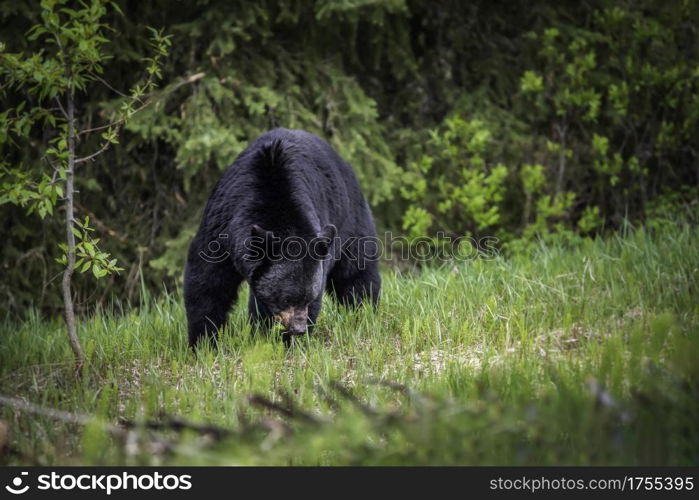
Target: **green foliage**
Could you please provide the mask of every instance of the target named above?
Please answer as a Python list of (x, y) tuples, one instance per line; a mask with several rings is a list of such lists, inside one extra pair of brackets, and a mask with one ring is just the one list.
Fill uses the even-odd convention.
[(545, 185), (546, 179), (544, 173), (545, 166), (538, 164), (534, 165), (523, 165), (520, 171), (521, 180), (524, 192), (527, 197), (533, 197), (540, 193)]
[(439, 230), (455, 234), (473, 234), (497, 226), (500, 216), (500, 203), (503, 199), (504, 181), (508, 171), (504, 165), (493, 162), (490, 153), (491, 132), (480, 119), (466, 121), (457, 114), (446, 119), (443, 126), (430, 132), (430, 138), (426, 145), (426, 151), (420, 159), (409, 165), (401, 189), (401, 196), (420, 207), (411, 206), (404, 215), (403, 226), (412, 236), (422, 236), (428, 232), (432, 218), (436, 219)]
[(8, 80), (10, 87), (19, 88), (28, 87), (29, 94), (38, 96), (39, 100), (52, 99), (66, 92), (72, 92), (78, 89), (85, 90), (87, 82), (94, 78), (90, 75), (103, 73), (101, 46), (108, 41), (101, 33), (104, 26), (100, 21), (106, 11), (102, 2), (93, 2), (78, 11), (61, 6), (67, 2), (44, 0), (41, 4), (42, 23), (34, 26), (26, 33), (28, 42), (41, 41), (54, 46), (54, 54), (49, 55), (39, 52), (26, 56), (22, 54), (3, 54), (3, 74)]
[[(696, 52), (688, 51), (683, 41), (697, 41), (696, 34), (683, 23), (686, 18), (698, 19), (696, 7), (686, 3), (661, 10), (655, 2), (643, 2), (643, 7), (621, 4), (591, 10), (590, 22), (570, 25), (562, 22), (526, 33), (520, 41), (524, 56), (520, 59), (518, 87), (504, 107), (527, 125), (525, 131), (512, 132), (502, 125), (511, 121), (510, 115), (493, 113), (492, 101), (497, 102), (498, 96), (481, 97), (477, 104), (447, 117), (426, 147), (413, 149), (401, 194), (407, 205), (402, 227), (415, 236), (443, 231), (464, 234), (485, 230), (498, 235), (511, 248), (529, 248), (537, 239), (558, 233), (567, 239), (575, 232), (591, 235), (606, 227), (615, 227), (622, 218), (643, 216), (650, 200), (659, 194), (658, 186), (669, 182), (674, 190), (682, 189), (685, 182), (696, 183), (696, 175), (685, 167), (698, 161), (690, 143), (699, 138), (699, 116), (693, 103), (697, 91)], [(458, 160), (472, 156), (470, 174), (462, 175), (465, 165)], [(505, 144), (494, 148), (491, 130), (499, 129), (497, 141)], [(462, 124), (478, 125), (480, 134), (465, 129)], [(475, 173), (482, 165), (490, 165), (490, 171)], [(474, 93), (468, 94), (462, 100), (477, 100)], [(495, 164), (506, 165), (501, 173)], [(439, 167), (448, 156), (447, 167)], [(452, 138), (461, 134), (461, 143)]]
[(654, 229), (659, 230), (669, 225), (676, 224), (681, 220), (699, 221), (699, 188), (686, 186), (683, 189), (675, 191), (667, 190), (655, 198), (649, 205), (647, 209), (647, 218), (646, 222), (648, 226)]
[[(0, 243), (0, 294), (7, 316), (29, 315), (25, 322), (3, 319), (0, 352), (0, 391), (60, 409), (95, 414), (95, 421), (84, 429), (0, 411), (4, 420), (17, 423), (12, 447), (48, 463), (185, 463), (195, 458), (203, 463), (297, 464), (690, 464), (697, 457), (697, 260), (699, 105), (698, 3), (654, 0), (558, 3), (509, 2), (507, 10), (491, 1), (345, 0), (222, 1), (129, 3), (8, 0), (0, 3), (0, 221), (4, 237)], [(440, 235), (497, 236), (510, 257), (423, 269), (416, 275), (385, 270), (385, 299), (376, 314), (326, 304), (314, 337), (302, 339), (286, 352), (273, 335), (253, 334), (241, 306), (233, 314), (218, 351), (203, 351), (193, 360), (185, 344), (185, 318), (178, 295), (150, 296), (179, 285), (186, 251), (207, 197), (222, 171), (257, 134), (277, 126), (303, 128), (322, 135), (355, 167), (380, 229), (393, 229), (438, 246)], [(80, 326), (89, 363), (84, 380), (68, 384), (67, 348), (57, 317), (56, 277), (66, 257), (50, 258), (66, 231), (56, 216), (64, 195), (69, 149), (64, 104), (66, 95), (76, 96), (78, 135), (76, 246), (78, 269), (102, 280), (76, 280), (76, 305), (93, 314), (95, 304), (113, 304), (118, 311), (99, 309)], [(183, 433), (168, 456), (153, 454), (148, 432), (137, 432), (142, 448), (127, 450), (104, 435), (100, 421), (157, 419), (167, 413), (232, 428), (233, 438), (214, 446)], [(309, 412), (322, 423), (282, 420), (246, 402), (251, 393)], [(408, 396), (371, 383), (376, 379), (406, 385)], [(598, 237), (603, 230), (623, 229), (623, 236)], [(332, 385), (338, 380), (352, 391), (349, 396)], [(628, 229), (642, 219), (647, 229)]]
[[(150, 44), (155, 54), (144, 60), (147, 65), (145, 79), (132, 87), (129, 95), (122, 94), (123, 98), (117, 111), (109, 116), (110, 122), (103, 126), (77, 129), (73, 113), (76, 93), (87, 91), (95, 82), (110, 86), (100, 75), (104, 73), (104, 64), (109, 58), (104, 52), (104, 46), (110, 41), (105, 37), (108, 27), (103, 21), (107, 13), (107, 1), (97, 0), (82, 4), (80, 9), (69, 8), (66, 1), (44, 0), (41, 4), (41, 22), (31, 27), (25, 36), (29, 46), (38, 46), (33, 53), (0, 53), (0, 74), (7, 80), (1, 92), (26, 99), (0, 115), (0, 149), (4, 154), (1, 162), (0, 205), (11, 204), (26, 208), (27, 216), (35, 212), (43, 219), (48, 215), (53, 215), (56, 204), (65, 197), (73, 205), (74, 193), (66, 191), (72, 187), (75, 165), (90, 160), (118, 142), (118, 129), (134, 115), (137, 103), (145, 106), (142, 98), (155, 88), (155, 78), (161, 76), (162, 57), (166, 57), (170, 39), (157, 30), (151, 30)], [(96, 247), (99, 239), (89, 236), (92, 231), (87, 215), (82, 222), (71, 220), (68, 225), (77, 242), (58, 245), (64, 253), (56, 262), (70, 269), (74, 267), (83, 273), (91, 269), (95, 279), (123, 270), (110, 255)], [(18, 159), (18, 167), (6, 160), (11, 153), (32, 144), (34, 128), (43, 124), (44, 141), (34, 162)], [(97, 151), (84, 157), (77, 157), (73, 144), (80, 135), (103, 130), (100, 135), (103, 142)], [(28, 101), (34, 107), (26, 108)], [(49, 166), (51, 174), (45, 172)]]
[(551, 155), (545, 162), (550, 180), (557, 179), (556, 191), (573, 188), (579, 207), (575, 210), (586, 219), (579, 227), (584, 231), (590, 230), (591, 214), (596, 211), (594, 227), (600, 227), (605, 220), (614, 223), (624, 216), (643, 214), (648, 199), (658, 194), (658, 186), (669, 181), (675, 190), (691, 179), (682, 165), (697, 162), (694, 154), (687, 155), (686, 145), (697, 138), (699, 124), (693, 103), (699, 82), (695, 69), (698, 54), (686, 50), (685, 42), (696, 41), (696, 34), (688, 30), (684, 20), (697, 19), (696, 6), (685, 2), (662, 10), (655, 1), (632, 6), (618, 3), (593, 10), (589, 24), (572, 26), (556, 26), (528, 35), (535, 53), (534, 68), (523, 72), (520, 86), (523, 102), (531, 106), (528, 119), (533, 131), (543, 134), (554, 147), (549, 148)]
[(593, 206), (587, 206), (577, 223), (578, 228), (581, 234), (588, 234), (598, 229), (603, 224), (603, 220), (600, 215), (599, 207)]
[(37, 213), (42, 219), (49, 215), (53, 215), (53, 211), (58, 199), (63, 196), (63, 187), (47, 174), (43, 174), (38, 182), (33, 182), (29, 173), (20, 167), (14, 169), (4, 165), (2, 167), (0, 190), (0, 205), (10, 203), (27, 208), (27, 214)]
[[(26, 94), (27, 99), (36, 98), (36, 107), (24, 112), (25, 101), (3, 115), (0, 126), (4, 140), (0, 146), (4, 150), (15, 145), (16, 141), (27, 140), (35, 121), (41, 119), (54, 133), (40, 158), (53, 168), (52, 176), (22, 163), (19, 167), (10, 168), (6, 162), (2, 162), (2, 179), (0, 195), (0, 204), (11, 203), (27, 208), (27, 214), (37, 213), (42, 219), (52, 214), (59, 198), (72, 195), (64, 192), (64, 185), (73, 159), (68, 156), (75, 153), (68, 150), (69, 132), (64, 96), (73, 96), (77, 90), (86, 90), (86, 85), (104, 71), (102, 65), (105, 57), (101, 48), (108, 40), (102, 36), (105, 25), (100, 22), (107, 10), (102, 2), (93, 2), (77, 10), (65, 7), (63, 2), (45, 0), (41, 5), (42, 23), (34, 25), (27, 33), (27, 40), (50, 46), (52, 50), (42, 49), (28, 56), (22, 53), (2, 53), (0, 73), (6, 78), (8, 90)], [(84, 272), (91, 267), (98, 278), (119, 269), (106, 253), (96, 250), (95, 241), (87, 236), (90, 229), (85, 218), (85, 226), (77, 223), (71, 228), (78, 239), (77, 251), (79, 256), (78, 264)], [(54, 114), (45, 104), (54, 99), (62, 115)], [(57, 262), (68, 265), (68, 255), (63, 255)], [(60, 244), (66, 253), (74, 251), (64, 244)]]
[[(80, 218), (90, 216), (105, 248), (127, 271), (97, 284), (77, 283), (79, 295), (107, 297), (110, 290), (135, 303), (141, 279), (151, 291), (179, 285), (187, 245), (207, 197), (223, 169), (259, 133), (277, 126), (303, 128), (325, 137), (354, 167), (381, 229), (434, 239), (441, 232), (450, 235), (493, 235), (510, 248), (529, 248), (541, 239), (597, 234), (651, 216), (654, 200), (668, 192), (678, 193), (678, 203), (691, 205), (698, 163), (695, 144), (699, 143), (699, 81), (696, 25), (699, 21), (699, 5), (694, 2), (622, 1), (537, 5), (517, 0), (503, 10), (491, 2), (302, 0), (183, 3), (173, 10), (167, 1), (116, 5), (97, 2), (73, 9), (73, 4), (17, 0), (0, 3), (0, 21), (3, 25), (2, 71), (7, 84), (0, 95), (0, 187), (0, 221), (7, 229), (0, 264), (9, 274), (0, 291), (18, 314), (37, 297), (24, 277), (56, 274), (57, 264), (38, 257), (37, 249), (50, 254), (62, 229), (50, 215), (61, 194), (55, 191), (66, 147), (58, 142), (62, 121), (49, 97), (69, 85), (49, 37), (57, 15), (67, 32), (60, 43), (79, 45), (72, 53), (88, 71), (76, 82), (82, 126), (92, 128), (115, 122), (115, 126), (80, 135), (79, 150), (87, 155), (108, 145), (110, 153), (79, 164)], [(103, 27), (81, 28), (69, 17), (76, 13)], [(56, 306), (47, 292), (39, 305), (48, 311)], [(18, 92), (20, 78), (34, 94)], [(44, 158), (50, 158), (58, 172), (55, 178)], [(163, 79), (159, 90), (143, 82)], [(123, 92), (118, 96), (98, 79)], [(24, 216), (29, 209), (45, 219)]]
[[(110, 259), (110, 254), (100, 251), (97, 245), (101, 239), (91, 237), (90, 233), (96, 229), (89, 227), (89, 217), (86, 216), (82, 222), (76, 220), (71, 230), (76, 238), (76, 245), (75, 249), (77, 260), (74, 267), (83, 273), (91, 269), (95, 278), (101, 278), (112, 273), (124, 270), (116, 265), (116, 259)], [(57, 262), (65, 266), (68, 261), (68, 246), (64, 243), (59, 243), (58, 246), (64, 253), (61, 257), (57, 258)]]

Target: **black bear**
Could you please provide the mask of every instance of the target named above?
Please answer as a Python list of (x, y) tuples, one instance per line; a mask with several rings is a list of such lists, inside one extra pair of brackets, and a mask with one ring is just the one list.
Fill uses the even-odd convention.
[(235, 301), (239, 287), (244, 280), (250, 284), (249, 311), (252, 321), (263, 322), (280, 321), (284, 327), (283, 337), (287, 344), (292, 336), (311, 331), (320, 310), (324, 290), (345, 305), (356, 305), (368, 300), (375, 306), (379, 298), (378, 243), (372, 215), (352, 168), (322, 138), (302, 130), (275, 129), (264, 134), (247, 147), (226, 170), (216, 185), (207, 203), (198, 232), (190, 244), (185, 273), (184, 291), (190, 346), (194, 347), (203, 338), (212, 338), (226, 321), (227, 313)]

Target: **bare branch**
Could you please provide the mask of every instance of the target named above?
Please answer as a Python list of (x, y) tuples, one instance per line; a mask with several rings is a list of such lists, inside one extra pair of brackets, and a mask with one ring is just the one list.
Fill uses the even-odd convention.
[(324, 423), (319, 417), (300, 409), (296, 404), (291, 394), (287, 391), (279, 390), (278, 393), (283, 400), (289, 410), (295, 416), (300, 419), (310, 423), (317, 424)]
[(357, 397), (346, 387), (338, 382), (333, 382), (329, 385), (343, 397), (348, 400), (357, 408), (363, 413), (368, 416), (375, 416), (379, 415), (379, 411), (363, 402)]
[[(83, 426), (95, 422), (95, 418), (89, 415), (69, 412), (52, 408), (42, 406), (22, 400), (22, 399), (0, 395), (0, 405), (7, 406), (22, 411), (42, 416), (65, 423)], [(108, 432), (114, 435), (121, 436), (125, 435), (126, 429), (103, 422), (102, 427)]]
[(286, 417), (291, 418), (295, 415), (291, 410), (273, 402), (265, 397), (261, 395), (253, 395), (248, 398), (249, 403), (253, 406), (256, 406), (268, 409), (276, 412)]
[(170, 89), (170, 91), (173, 91), (184, 85), (189, 84), (190, 84), (199, 80), (206, 76), (206, 73), (202, 72), (200, 72), (185, 78), (184, 78)]
[[(77, 133), (78, 136), (102, 130), (122, 124), (125, 120), (125, 118), (120, 118), (120, 119), (104, 125), (82, 130)], [(184, 85), (192, 83), (204, 77), (207, 74), (201, 72), (182, 79), (182, 80), (173, 86), (168, 92), (171, 92)], [(144, 104), (134, 110), (132, 114), (136, 113), (148, 106), (153, 101), (144, 101), (137, 99)], [(128, 98), (130, 96), (124, 96)]]
[[(78, 136), (89, 133), (102, 130), (119, 125), (124, 122), (124, 118), (115, 121), (104, 125), (92, 128), (82, 130), (82, 131), (78, 132)], [(149, 103), (146, 103), (143, 107), (137, 108), (136, 112), (139, 111)]]
[(62, 105), (59, 98), (57, 96), (55, 99), (58, 105), (58, 107), (66, 120), (68, 120), (68, 114)]
[(196, 424), (177, 417), (168, 417), (161, 421), (150, 421), (142, 422), (127, 420), (122, 420), (116, 425), (101, 421), (90, 415), (69, 412), (39, 405), (17, 398), (0, 395), (0, 405), (6, 406), (29, 413), (42, 416), (65, 423), (83, 426), (97, 422), (107, 432), (120, 437), (125, 437), (130, 430), (145, 429), (156, 431), (163, 431), (172, 430), (178, 432), (185, 430), (190, 430), (202, 435), (210, 435), (217, 439), (221, 439), (232, 434), (232, 430), (210, 424)]
[[(131, 97), (130, 96), (116, 89), (112, 86), (105, 80), (99, 76), (93, 73), (90, 73), (90, 77), (91, 76), (102, 83), (108, 88), (114, 92), (122, 97), (127, 98)], [(143, 102), (139, 99), (138, 100), (139, 102)]]
[(101, 154), (108, 149), (111, 144), (111, 142), (105, 142), (105, 144), (97, 151), (96, 152), (84, 157), (78, 158), (76, 158), (74, 163), (77, 164), (85, 162), (94, 158)]
[(73, 299), (71, 289), (71, 282), (76, 260), (76, 244), (73, 232), (74, 206), (74, 193), (75, 143), (74, 100), (73, 92), (68, 95), (67, 106), (67, 120), (68, 128), (67, 132), (68, 162), (68, 168), (66, 172), (65, 187), (65, 196), (64, 200), (67, 249), (66, 253), (67, 259), (66, 267), (63, 272), (62, 289), (66, 325), (68, 332), (69, 342), (75, 358), (75, 372), (77, 376), (81, 376), (85, 358), (77, 332)]
[(161, 421), (149, 421), (141, 422), (129, 420), (120, 420), (120, 426), (126, 429), (132, 429), (143, 428), (155, 431), (166, 431), (171, 430), (176, 432), (180, 432), (186, 430), (190, 430), (202, 435), (209, 435), (218, 440), (222, 439), (233, 434), (232, 430), (211, 424), (201, 424), (193, 423), (179, 417), (165, 417)]

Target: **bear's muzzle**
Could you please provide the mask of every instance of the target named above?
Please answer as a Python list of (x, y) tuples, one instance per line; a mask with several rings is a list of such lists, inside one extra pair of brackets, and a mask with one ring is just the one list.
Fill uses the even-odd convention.
[(274, 316), (275, 320), (280, 321), (290, 335), (300, 335), (306, 332), (308, 317), (308, 306), (304, 307), (291, 307)]

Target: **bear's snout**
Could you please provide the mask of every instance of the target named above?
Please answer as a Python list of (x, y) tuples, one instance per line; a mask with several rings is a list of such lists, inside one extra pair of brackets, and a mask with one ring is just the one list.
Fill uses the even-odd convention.
[(291, 307), (282, 311), (277, 315), (275, 317), (286, 329), (291, 335), (297, 335), (304, 334), (306, 330), (308, 317), (308, 306), (304, 307)]

